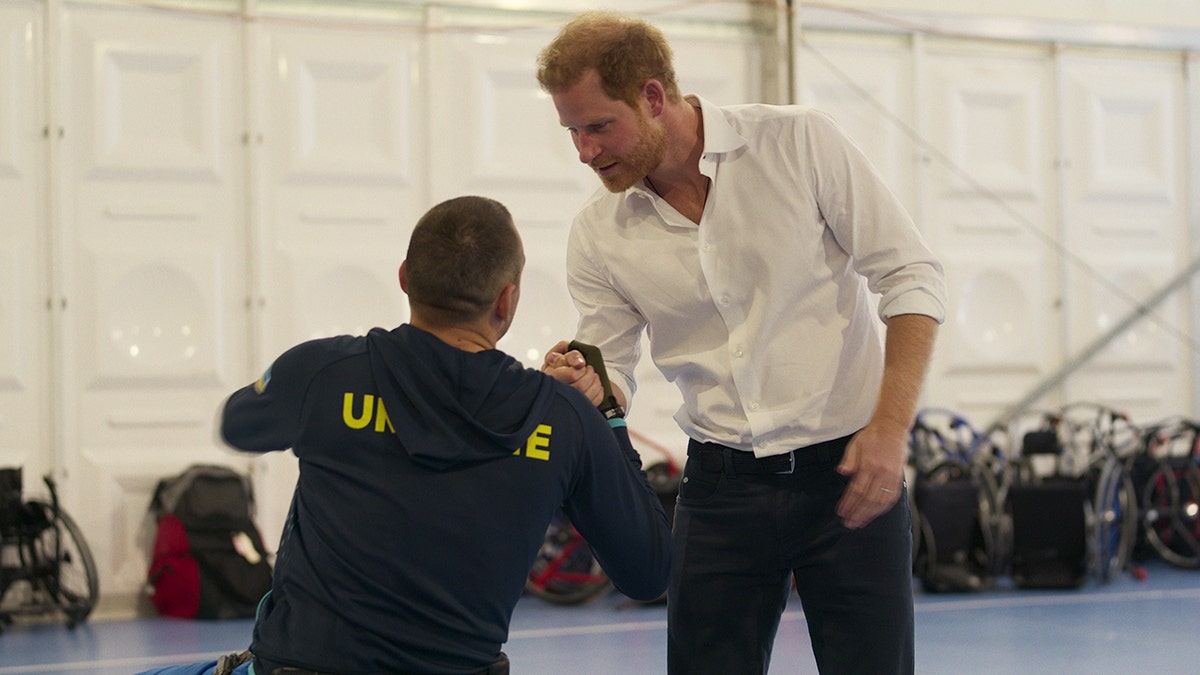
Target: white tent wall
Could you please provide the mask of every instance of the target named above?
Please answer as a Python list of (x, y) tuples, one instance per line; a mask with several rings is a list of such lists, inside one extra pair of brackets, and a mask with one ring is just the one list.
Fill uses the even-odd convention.
[[(156, 480), (197, 462), (229, 464), (254, 474), (263, 534), (273, 544), (282, 526), (296, 469), (290, 454), (251, 460), (226, 453), (213, 438), (212, 415), (225, 395), (255, 378), (281, 350), (303, 339), (401, 323), (408, 313), (395, 278), (410, 227), (434, 202), (468, 192), (496, 197), (511, 207), (529, 253), (521, 314), (501, 347), (533, 366), (547, 347), (572, 333), (576, 317), (564, 287), (563, 251), (570, 217), (598, 182), (578, 159), (533, 76), (535, 55), (570, 13), (592, 7), (588, 2), (245, 0), (82, 2), (7, 0), (0, 11), (0, 466), (22, 466), (30, 492), (50, 473), (93, 550), (101, 573), (101, 617), (146, 611), (139, 599), (148, 561), (151, 528), (145, 512)], [(953, 300), (924, 399), (985, 424), (1041, 388), (1036, 406), (1088, 399), (1126, 409), (1137, 422), (1198, 413), (1197, 282), (1185, 273), (1200, 251), (1200, 89), (1194, 76), (1200, 44), (1200, 7), (1189, 0), (971, 3), (934, 2), (767, 2), (631, 2), (606, 4), (648, 17), (672, 38), (683, 88), (719, 103), (793, 100), (833, 111), (887, 176), (947, 265)], [(679, 395), (646, 364), (631, 420), (649, 462), (682, 451), (683, 439), (671, 419)], [(1129, 317), (1137, 319), (1077, 366), (1072, 361)], [(1183, 275), (1182, 286), (1151, 308), (1144, 303)]]
[(983, 20), (1012, 25), (1027, 25), (1026, 31), (1040, 31), (1039, 24), (1050, 22), (1069, 22), (1086, 31), (1114, 35), (1151, 27), (1179, 29), (1200, 27), (1200, 13), (1192, 0), (1056, 0), (1050, 3), (1039, 0), (987, 0), (967, 3), (950, 0), (827, 0), (822, 2), (796, 2), (804, 10), (831, 9), (846, 10), (865, 15), (909, 16), (923, 20), (952, 23), (964, 20)]

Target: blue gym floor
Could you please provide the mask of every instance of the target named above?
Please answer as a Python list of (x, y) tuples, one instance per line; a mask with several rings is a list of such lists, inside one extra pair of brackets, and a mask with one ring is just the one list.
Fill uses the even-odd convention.
[[(920, 675), (1009, 674), (1116, 674), (1192, 675), (1200, 672), (1200, 571), (1175, 568), (1151, 561), (1145, 581), (1126, 574), (1105, 585), (1090, 583), (1077, 591), (1021, 590), (1001, 586), (985, 593), (966, 595), (927, 595), (918, 590), (916, 603), (917, 671)], [(149, 618), (124, 621), (91, 621), (71, 630), (60, 624), (15, 624), (0, 633), (0, 674), (124, 675), (152, 667), (199, 660), (246, 648), (251, 621), (203, 622)], [(517, 607), (506, 651), (512, 659), (514, 675), (651, 675), (665, 673), (665, 606), (635, 606), (618, 594), (612, 593), (584, 606), (554, 606), (529, 595)], [(816, 673), (801, 609), (794, 595), (777, 637), (771, 673)]]

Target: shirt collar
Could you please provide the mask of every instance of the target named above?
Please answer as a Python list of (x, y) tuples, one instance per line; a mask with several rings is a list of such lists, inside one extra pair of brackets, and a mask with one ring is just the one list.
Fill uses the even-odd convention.
[[(700, 172), (713, 179), (718, 155), (734, 151), (746, 145), (747, 141), (730, 125), (718, 106), (697, 95), (689, 94), (684, 97), (685, 102), (700, 108), (703, 121), (704, 137), (704, 147), (700, 162)], [(643, 179), (632, 186), (624, 193), (627, 200), (634, 195), (640, 195), (652, 200), (655, 196)]]
[(745, 146), (747, 142), (729, 123), (719, 107), (696, 95), (688, 95), (684, 99), (694, 105), (699, 105), (702, 116), (704, 128), (704, 147), (703, 156), (710, 159), (714, 159), (712, 155), (731, 152)]

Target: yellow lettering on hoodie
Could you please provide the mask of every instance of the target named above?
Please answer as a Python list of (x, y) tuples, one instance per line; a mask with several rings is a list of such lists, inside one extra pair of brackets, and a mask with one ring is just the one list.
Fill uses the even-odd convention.
[(363, 395), (363, 404), (361, 408), (362, 413), (360, 417), (354, 417), (354, 401), (355, 395), (351, 392), (344, 393), (342, 417), (345, 424), (352, 429), (363, 429), (371, 422), (375, 397), (369, 394)]
[[(548, 461), (550, 457), (548, 448), (552, 427), (544, 424), (539, 424), (527, 440), (524, 450), (524, 453), (527, 457), (544, 461)], [(519, 450), (514, 454), (520, 454)]]
[(395, 435), (395, 430), (386, 411), (382, 397), (377, 400), (377, 407), (375, 427), (375, 432), (381, 432), (388, 431)]
[(355, 394), (351, 392), (345, 392), (343, 399), (343, 406), (342, 415), (344, 423), (351, 429), (364, 429), (369, 426), (374, 418), (374, 431), (381, 433), (386, 431), (394, 434), (395, 430), (388, 415), (382, 398), (369, 394), (362, 395), (361, 415), (355, 417)]

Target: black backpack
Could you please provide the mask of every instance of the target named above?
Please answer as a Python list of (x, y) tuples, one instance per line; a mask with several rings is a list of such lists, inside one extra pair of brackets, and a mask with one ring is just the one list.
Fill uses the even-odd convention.
[(150, 598), (160, 615), (204, 619), (253, 618), (260, 599), (271, 589), (272, 572), (259, 531), (254, 521), (254, 497), (249, 479), (226, 467), (207, 465), (193, 465), (180, 474), (158, 482), (149, 510), (157, 523), (154, 546), (148, 577)]

